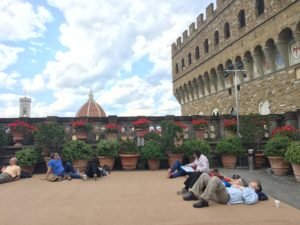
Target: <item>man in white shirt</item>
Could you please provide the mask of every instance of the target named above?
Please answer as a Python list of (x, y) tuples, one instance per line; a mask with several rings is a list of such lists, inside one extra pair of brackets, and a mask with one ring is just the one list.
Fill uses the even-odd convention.
[[(195, 172), (205, 173), (209, 173), (209, 163), (208, 158), (199, 151), (195, 151), (194, 156), (195, 159), (194, 162), (186, 165), (194, 169)], [(168, 177), (171, 178), (176, 178), (182, 176), (188, 175), (191, 174), (187, 172), (182, 168), (182, 164), (178, 161), (176, 161), (172, 167), (172, 168), (168, 170)]]
[(1, 170), (2, 173), (0, 175), (0, 184), (17, 180), (20, 178), (21, 170), (21, 169), (17, 164), (17, 159), (14, 157), (10, 159), (10, 165), (6, 167), (3, 167)]

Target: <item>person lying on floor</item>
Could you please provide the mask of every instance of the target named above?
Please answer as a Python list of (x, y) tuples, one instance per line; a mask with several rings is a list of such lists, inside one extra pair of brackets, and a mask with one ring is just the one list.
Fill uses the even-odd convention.
[(20, 180), (21, 170), (20, 166), (17, 165), (17, 158), (14, 157), (10, 159), (10, 163), (9, 166), (5, 167), (4, 166), (1, 170), (0, 179), (0, 184), (9, 182), (14, 181)]
[[(72, 178), (77, 179), (81, 179), (86, 180), (87, 178), (88, 177), (84, 174), (80, 174), (76, 173), (71, 163), (67, 162), (64, 167), (61, 159), (58, 153), (55, 153), (51, 155), (51, 160), (48, 162), (47, 167), (48, 167), (45, 179), (48, 180), (49, 175), (52, 173), (54, 174), (56, 179), (66, 179), (71, 180)], [(55, 180), (50, 180), (53, 181)]]
[[(191, 174), (190, 174), (186, 180), (185, 180), (184, 184), (184, 188), (176, 193), (179, 195), (182, 195), (188, 193), (189, 189), (193, 187), (193, 186), (197, 181), (202, 173), (198, 172), (196, 172)], [(211, 177), (216, 176), (220, 178), (225, 186), (225, 187), (229, 187), (232, 185), (228, 182), (229, 180), (230, 179), (225, 179), (223, 175), (220, 174), (218, 169), (215, 168), (210, 170), (209, 175)]]
[(215, 176), (211, 177), (207, 174), (202, 174), (192, 188), (191, 191), (184, 195), (183, 198), (185, 201), (198, 200), (200, 201), (192, 205), (196, 208), (203, 208), (209, 206), (208, 200), (213, 200), (221, 204), (228, 204), (232, 205), (237, 204), (244, 204), (251, 205), (257, 203), (258, 199), (258, 196), (256, 192), (262, 190), (261, 183), (256, 180), (251, 181), (248, 186), (244, 188), (242, 179), (237, 179), (232, 181), (231, 187), (226, 188), (223, 183), (221, 179)]
[(102, 167), (99, 167), (98, 163), (94, 162), (89, 162), (87, 166), (86, 173), (87, 177), (92, 178), (96, 181), (98, 177), (107, 176), (110, 172), (110, 170), (108, 166), (104, 165), (102, 169)]
[(195, 159), (194, 162), (186, 165), (185, 166), (189, 168), (190, 166), (191, 171), (185, 171), (187, 170), (183, 168), (182, 164), (178, 161), (176, 161), (172, 167), (168, 171), (168, 177), (171, 178), (176, 178), (181, 176), (190, 175), (194, 173), (196, 173), (200, 174), (199, 176), (203, 173), (209, 173), (209, 163), (208, 158), (199, 151), (195, 151), (194, 154), (193, 153)]

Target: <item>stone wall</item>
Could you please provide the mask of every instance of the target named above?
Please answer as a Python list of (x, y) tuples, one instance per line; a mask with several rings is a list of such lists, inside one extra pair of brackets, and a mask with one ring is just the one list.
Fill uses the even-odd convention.
[[(239, 93), (241, 105), (241, 114), (258, 113), (259, 105), (264, 102), (268, 102), (270, 109), (270, 113), (282, 113), (300, 108), (300, 93), (299, 89), (300, 67), (300, 22), (299, 15), (300, 1), (287, 0), (269, 1), (264, 1), (264, 12), (258, 16), (255, 5), (255, 1), (243, 0), (219, 1), (217, 3), (217, 9), (213, 9), (213, 5), (209, 5), (206, 11), (206, 21), (201, 14), (197, 20), (197, 28), (195, 23), (191, 24), (189, 31), (185, 31), (182, 38), (178, 38), (172, 46), (173, 83), (174, 94), (181, 106), (183, 115), (199, 115), (197, 114), (211, 115), (214, 109), (222, 114), (227, 114), (235, 106), (233, 74), (225, 78), (224, 71), (230, 64), (235, 69), (245, 70), (246, 77), (238, 74)], [(245, 26), (240, 28), (238, 16), (242, 9), (245, 13)], [(224, 24), (229, 22), (230, 30), (230, 38), (224, 39)], [(214, 35), (217, 30), (219, 34), (219, 44), (215, 44)], [(204, 43), (207, 38), (209, 50), (206, 54)], [(197, 46), (200, 50), (200, 58), (195, 57)], [(181, 65), (184, 60), (184, 67)]]

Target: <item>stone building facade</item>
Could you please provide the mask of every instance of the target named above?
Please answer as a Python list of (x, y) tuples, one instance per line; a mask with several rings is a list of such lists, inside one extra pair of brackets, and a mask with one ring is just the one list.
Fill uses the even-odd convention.
[(295, 110), (300, 108), (300, 0), (217, 0), (216, 10), (211, 3), (206, 9), (206, 17), (204, 21), (204, 15), (200, 13), (196, 23), (192, 23), (182, 36), (178, 38), (176, 43), (172, 43), (172, 60), (173, 88), (174, 94), (181, 106), (182, 115), (198, 115), (227, 114), (235, 112), (235, 101), (234, 74), (230, 73), (225, 76), (227, 68), (247, 71), (245, 73), (237, 72), (238, 93), (240, 105), (240, 114), (254, 113), (269, 114), (282, 113)]

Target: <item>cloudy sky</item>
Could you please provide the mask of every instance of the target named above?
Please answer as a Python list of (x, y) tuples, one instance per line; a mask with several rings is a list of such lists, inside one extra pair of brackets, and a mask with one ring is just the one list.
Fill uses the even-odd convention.
[(198, 14), (205, 11), (206, 6), (215, 0), (85, 0), (0, 0), (0, 117), (17, 117), (19, 113), (19, 97), (23, 96), (27, 89), (27, 96), (32, 97), (32, 117), (40, 117), (53, 115), (60, 116), (74, 116), (79, 107), (88, 99), (89, 89), (93, 90), (95, 98), (102, 106), (108, 115), (131, 116), (138, 115), (162, 115), (171, 114), (180, 115), (180, 106), (172, 95), (171, 60), (171, 44), (196, 18)]

